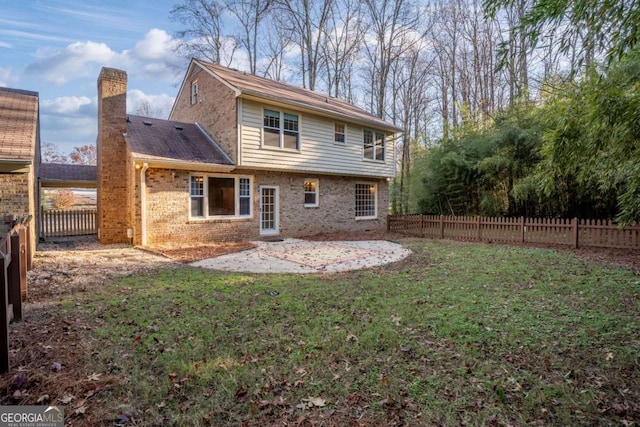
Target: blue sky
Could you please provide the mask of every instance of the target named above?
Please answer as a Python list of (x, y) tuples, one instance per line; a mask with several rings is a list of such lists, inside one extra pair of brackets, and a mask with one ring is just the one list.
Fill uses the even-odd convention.
[[(40, 94), (41, 141), (55, 143), (63, 154), (67, 154), (76, 146), (95, 143), (97, 130), (96, 81), (101, 67), (106, 66), (122, 69), (128, 72), (128, 110), (133, 114), (142, 100), (148, 100), (154, 109), (167, 113), (177, 92), (186, 63), (173, 52), (176, 41), (172, 36), (179, 24), (170, 21), (169, 12), (179, 0), (0, 0), (0, 86), (36, 91)], [(178, 72), (169, 64), (178, 65)]]

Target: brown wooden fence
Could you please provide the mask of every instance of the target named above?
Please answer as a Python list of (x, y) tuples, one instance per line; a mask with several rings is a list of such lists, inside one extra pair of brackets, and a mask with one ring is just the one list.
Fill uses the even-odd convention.
[(622, 229), (610, 221), (602, 220), (590, 220), (539, 218), (461, 217), (430, 215), (389, 215), (387, 219), (387, 231), (405, 232), (423, 237), (443, 238), (456, 240), (549, 245), (564, 245), (576, 248), (581, 247), (614, 248), (639, 250), (640, 246), (640, 226), (636, 224)]
[(40, 217), (40, 230), (39, 234), (41, 238), (75, 236), (96, 234), (96, 209), (55, 210), (46, 210), (42, 209)]
[(29, 241), (31, 216), (30, 215), (18, 221), (8, 233), (0, 238), (0, 373), (5, 373), (9, 371), (9, 333), (8, 326), (11, 321), (20, 321), (22, 317), (22, 301), (27, 295), (27, 271), (30, 246)]

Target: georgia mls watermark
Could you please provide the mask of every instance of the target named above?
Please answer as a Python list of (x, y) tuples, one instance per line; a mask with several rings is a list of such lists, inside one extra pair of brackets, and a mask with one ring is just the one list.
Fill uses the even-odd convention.
[(0, 406), (0, 427), (64, 427), (64, 408), (57, 406)]

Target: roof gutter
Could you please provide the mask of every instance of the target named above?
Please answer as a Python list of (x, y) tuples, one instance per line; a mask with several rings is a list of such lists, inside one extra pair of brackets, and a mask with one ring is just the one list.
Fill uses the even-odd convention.
[(166, 159), (158, 159), (146, 157), (139, 157), (134, 155), (133, 160), (135, 162), (148, 164), (148, 167), (184, 170), (210, 171), (217, 172), (232, 172), (237, 167), (234, 165), (226, 165), (197, 162), (190, 162), (178, 160)]
[(0, 158), (0, 163), (4, 164), (17, 165), (22, 165), (20, 166), (26, 165), (30, 165), (34, 162), (31, 160), (9, 159), (6, 159)]

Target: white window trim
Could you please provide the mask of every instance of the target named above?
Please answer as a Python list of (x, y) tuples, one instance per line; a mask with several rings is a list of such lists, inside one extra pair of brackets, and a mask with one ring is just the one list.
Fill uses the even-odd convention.
[[(378, 184), (374, 182), (358, 181), (354, 184), (360, 184), (369, 186), (373, 185), (375, 190), (374, 197), (374, 216), (355, 216), (355, 221), (364, 220), (368, 220), (377, 219), (378, 205)], [(357, 212), (357, 207), (354, 199), (354, 213)], [(354, 186), (354, 196), (356, 195)]]
[(199, 81), (195, 80), (191, 82), (191, 88), (190, 99), (191, 105), (196, 105), (198, 102), (199, 89), (198, 82)]
[[(253, 187), (254, 177), (247, 175), (214, 174), (208, 173), (191, 173), (189, 176), (189, 205), (188, 209), (189, 215), (189, 221), (225, 220), (242, 219), (252, 219), (254, 214), (253, 199), (254, 201), (254, 191)], [(209, 205), (209, 197), (208, 178), (234, 178), (234, 184), (235, 198), (234, 203), (236, 215), (208, 215)], [(192, 176), (200, 176), (204, 178), (203, 187), (203, 210), (204, 216), (192, 216), (190, 207), (191, 199), (191, 188), (190, 184)], [(240, 215), (240, 179), (249, 179), (249, 197), (250, 201), (249, 206), (249, 215)]]
[[(300, 113), (281, 109), (274, 107), (263, 107), (262, 109), (260, 133), (260, 148), (266, 150), (282, 151), (296, 153), (301, 153), (302, 137), (301, 133), (302, 125), (302, 118)], [(277, 147), (266, 145), (264, 143), (264, 118), (265, 110), (277, 111), (280, 115), (279, 140), (279, 146)], [(284, 146), (284, 114), (289, 114), (294, 115), (298, 118), (297, 147), (296, 149), (286, 148)]]
[[(369, 128), (364, 128), (362, 134), (362, 153), (363, 161), (376, 163), (381, 164), (386, 163), (387, 154), (387, 136), (384, 132), (380, 132)], [(372, 133), (373, 139), (373, 152), (374, 158), (365, 157), (364, 140), (365, 134), (367, 131)], [(375, 159), (376, 147), (376, 138), (377, 134), (381, 134), (383, 137), (383, 147), (384, 151), (383, 155), (383, 159)]]
[[(341, 146), (345, 146), (347, 143), (347, 124), (343, 122), (338, 121), (334, 121), (333, 124), (334, 129), (333, 130), (333, 143), (336, 145)], [(335, 136), (335, 124), (339, 124), (344, 126), (344, 142), (342, 142), (336, 141)]]
[(304, 207), (307, 208), (318, 207), (319, 205), (319, 180), (314, 178), (305, 178), (303, 182), (303, 192), (305, 196), (307, 194), (306, 190), (304, 190), (304, 183), (309, 182), (314, 182), (315, 184), (315, 203), (304, 203)]

